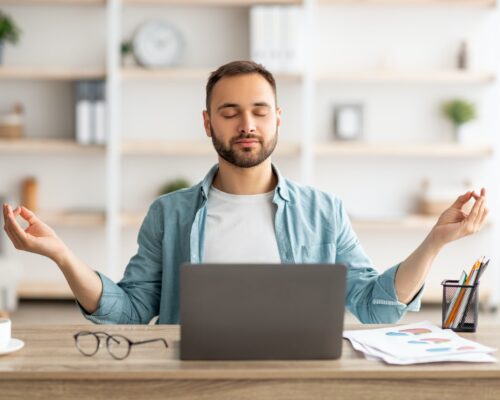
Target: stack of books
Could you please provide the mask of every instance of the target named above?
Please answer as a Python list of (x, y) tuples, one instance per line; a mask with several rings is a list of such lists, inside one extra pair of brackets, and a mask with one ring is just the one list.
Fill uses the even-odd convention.
[(250, 10), (250, 47), (252, 60), (261, 64), (274, 73), (299, 73), (302, 71), (304, 58), (303, 54), (304, 47), (303, 12), (301, 6), (253, 6)]

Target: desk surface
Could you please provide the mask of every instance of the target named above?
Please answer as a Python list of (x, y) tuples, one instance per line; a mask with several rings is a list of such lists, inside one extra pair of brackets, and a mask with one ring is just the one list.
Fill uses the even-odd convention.
[[(204, 362), (179, 360), (179, 341), (180, 331), (178, 325), (112, 325), (90, 326), (90, 330), (102, 330), (111, 333), (122, 333), (133, 341), (162, 337), (166, 339), (169, 345), (168, 349), (158, 342), (133, 347), (128, 358), (121, 361), (112, 359), (103, 347), (94, 357), (86, 357), (80, 354), (74, 343), (73, 334), (81, 330), (89, 330), (89, 325), (63, 325), (61, 326), (37, 326), (14, 327), (12, 336), (25, 341), (25, 347), (20, 351), (0, 357), (0, 380), (5, 379), (52, 376), (82, 379), (122, 378), (133, 379), (153, 378), (186, 379), (211, 379), (215, 378), (238, 379), (325, 378), (341, 377), (345, 378), (380, 377), (402, 378), (419, 376), (431, 379), (450, 376), (454, 378), (475, 376), (500, 378), (500, 364), (496, 363), (473, 364), (467, 363), (434, 363), (422, 365), (392, 366), (379, 362), (367, 361), (361, 353), (355, 351), (347, 340), (343, 341), (343, 354), (340, 360), (301, 361), (216, 361)], [(500, 348), (500, 325), (481, 326), (477, 333), (460, 333), (461, 336), (495, 348)], [(346, 329), (356, 329), (382, 326), (347, 326)]]
[[(475, 400), (482, 398), (500, 399), (500, 364), (443, 363), (403, 366), (392, 366), (376, 361), (368, 361), (344, 339), (342, 359), (327, 361), (221, 361), (204, 362), (179, 360), (179, 327), (174, 325), (153, 326), (135, 325), (67, 325), (63, 326), (18, 326), (13, 328), (13, 337), (22, 339), (26, 346), (20, 351), (0, 357), (0, 393), (19, 393), (19, 384), (28, 381), (34, 383), (38, 394), (45, 393), (57, 399), (57, 388), (59, 384), (65, 388), (64, 395), (69, 397), (71, 385), (75, 385), (75, 391), (82, 390), (82, 380), (86, 380), (87, 396), (89, 381), (93, 381), (91, 387), (99, 388), (102, 398), (126, 398), (134, 392), (134, 382), (138, 385), (136, 390), (145, 396), (144, 387), (154, 387), (156, 391), (149, 394), (154, 398), (159, 388), (176, 392), (178, 398), (234, 398), (243, 399), (257, 398), (247, 393), (259, 393), (259, 398), (288, 399), (307, 394), (308, 398), (321, 397), (335, 390), (339, 398), (358, 398), (383, 399), (404, 395), (406, 399), (428, 398), (430, 388), (447, 388), (445, 399), (459, 395), (464, 396), (469, 389), (476, 391)], [(94, 357), (85, 357), (75, 348), (73, 334), (88, 329), (95, 331), (101, 330), (111, 333), (121, 333), (134, 341), (162, 337), (166, 339), (170, 347), (166, 348), (158, 342), (133, 347), (128, 358), (122, 361), (113, 360), (103, 347)], [(500, 348), (499, 325), (481, 326), (478, 332), (460, 334), (465, 337), (491, 347)], [(351, 329), (376, 327), (380, 326), (361, 325), (345, 327)], [(118, 396), (120, 390), (124, 390), (123, 397)], [(113, 389), (106, 390), (111, 384)], [(27, 390), (23, 383), (23, 391)]]

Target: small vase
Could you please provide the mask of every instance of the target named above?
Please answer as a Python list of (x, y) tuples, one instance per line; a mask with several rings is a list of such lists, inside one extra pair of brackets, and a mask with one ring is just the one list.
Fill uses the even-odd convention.
[(463, 135), (462, 132), (462, 126), (460, 125), (454, 125), (454, 130), (453, 132), (454, 136), (454, 140), (456, 143), (460, 143)]

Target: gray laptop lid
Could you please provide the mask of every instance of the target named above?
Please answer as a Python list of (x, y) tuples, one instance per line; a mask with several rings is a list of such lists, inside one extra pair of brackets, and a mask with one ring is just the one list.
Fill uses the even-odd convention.
[(184, 360), (241, 360), (264, 359), (335, 359), (341, 356), (345, 297), (346, 267), (341, 265), (296, 264), (292, 265), (274, 264), (185, 264), (181, 266), (180, 287), (180, 316), (181, 330), (180, 357)]

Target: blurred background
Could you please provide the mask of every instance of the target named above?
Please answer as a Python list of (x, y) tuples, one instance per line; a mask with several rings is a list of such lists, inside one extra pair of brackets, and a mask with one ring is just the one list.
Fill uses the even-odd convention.
[[(440, 324), (443, 279), (456, 279), (482, 255), (493, 259), (480, 285), (479, 297), (484, 318), (493, 318), (500, 298), (498, 206), (500, 131), (500, 14), (494, 0), (0, 0), (0, 198), (15, 207), (20, 203), (33, 210), (90, 266), (119, 281), (130, 257), (137, 251), (137, 231), (149, 205), (162, 193), (199, 182), (217, 159), (202, 125), (206, 78), (220, 65), (236, 59), (252, 59), (266, 65), (276, 76), (283, 123), (273, 161), (287, 178), (339, 195), (343, 199), (360, 240), (377, 268), (382, 271), (405, 259), (427, 235), (441, 211), (467, 190), (487, 187), (491, 212), (486, 225), (480, 233), (447, 246), (435, 262), (425, 287), (423, 313), (409, 316), (415, 320), (430, 319)], [(10, 314), (14, 322), (61, 323), (85, 322), (75, 307), (72, 294), (57, 266), (41, 256), (16, 251), (2, 230), (0, 237), (0, 311)]]

